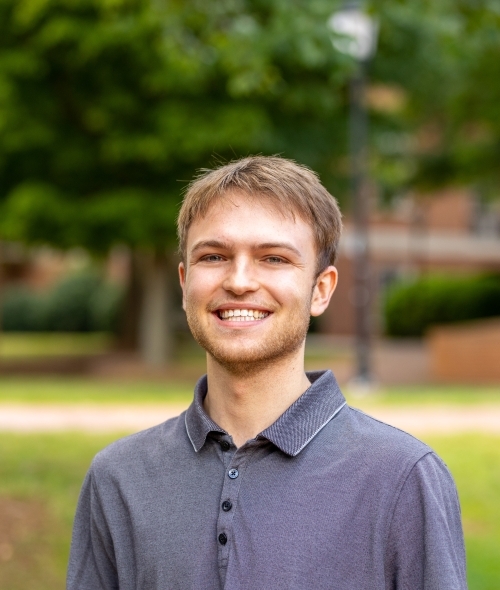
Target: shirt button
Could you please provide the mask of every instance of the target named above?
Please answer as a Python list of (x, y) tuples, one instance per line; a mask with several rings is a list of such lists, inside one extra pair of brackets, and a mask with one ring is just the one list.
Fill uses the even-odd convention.
[(221, 545), (225, 545), (227, 542), (227, 537), (225, 533), (221, 533), (218, 537), (219, 542)]
[(222, 503), (222, 507), (223, 511), (227, 512), (231, 510), (232, 506), (232, 503), (228, 500), (227, 500)]
[(228, 476), (232, 479), (238, 478), (239, 472), (237, 469), (233, 468), (228, 471)]
[(230, 444), (228, 441), (224, 440), (223, 439), (220, 443), (220, 448), (221, 446), (222, 451), (228, 451), (230, 448)]

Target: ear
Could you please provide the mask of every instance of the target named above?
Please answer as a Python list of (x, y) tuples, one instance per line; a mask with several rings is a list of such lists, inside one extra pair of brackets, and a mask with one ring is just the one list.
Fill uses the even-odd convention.
[(179, 279), (183, 294), (182, 301), (182, 306), (184, 310), (186, 309), (185, 302), (185, 292), (186, 274), (186, 270), (183, 262), (181, 262), (178, 267)]
[(321, 272), (316, 281), (313, 291), (311, 303), (311, 308), (310, 312), (311, 316), (319, 316), (325, 311), (329, 304), (332, 295), (337, 285), (338, 279), (338, 272), (335, 266), (330, 266)]

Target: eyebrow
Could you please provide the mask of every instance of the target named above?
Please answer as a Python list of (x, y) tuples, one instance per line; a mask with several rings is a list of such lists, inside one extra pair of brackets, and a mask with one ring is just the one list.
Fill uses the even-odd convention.
[[(297, 256), (302, 257), (301, 252), (291, 244), (287, 242), (267, 242), (263, 243), (257, 244), (253, 248), (257, 250), (268, 249), (286, 249), (296, 254)], [(216, 240), (205, 240), (197, 243), (191, 251), (191, 255), (202, 249), (207, 248), (213, 248), (227, 250), (231, 250), (231, 245), (227, 242)]]
[(294, 252), (297, 256), (302, 257), (301, 252), (291, 244), (286, 242), (268, 242), (266, 243), (258, 244), (256, 249), (285, 249)]
[(226, 249), (230, 249), (230, 245), (226, 242), (215, 240), (206, 240), (198, 242), (191, 251), (191, 255), (202, 249), (207, 248)]

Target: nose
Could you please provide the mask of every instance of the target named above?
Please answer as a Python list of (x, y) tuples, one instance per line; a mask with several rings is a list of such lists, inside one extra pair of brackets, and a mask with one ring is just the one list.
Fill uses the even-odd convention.
[(228, 272), (222, 284), (223, 288), (227, 291), (231, 292), (236, 295), (241, 295), (247, 292), (253, 292), (259, 289), (259, 283), (257, 279), (256, 270), (251, 260), (244, 258), (234, 259), (228, 270)]

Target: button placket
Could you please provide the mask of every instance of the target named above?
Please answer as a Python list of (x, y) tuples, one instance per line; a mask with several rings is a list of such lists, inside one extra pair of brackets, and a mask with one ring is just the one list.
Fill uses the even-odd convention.
[(224, 478), (219, 505), (219, 513), (217, 521), (217, 538), (219, 562), (219, 567), (227, 568), (230, 549), (231, 545), (234, 539), (233, 529), (232, 525), (244, 471), (245, 467), (256, 448), (248, 448), (246, 449), (238, 449), (231, 459), (230, 465), (225, 469)]
[(214, 439), (213, 443), (215, 444), (216, 448), (216, 453), (218, 457), (221, 461), (227, 471), (233, 463), (233, 458), (236, 451), (229, 441), (225, 439)]

